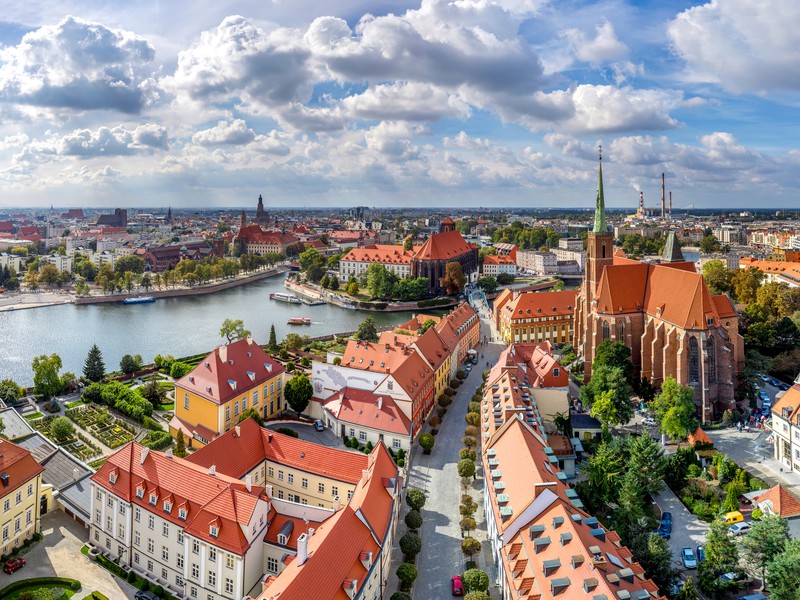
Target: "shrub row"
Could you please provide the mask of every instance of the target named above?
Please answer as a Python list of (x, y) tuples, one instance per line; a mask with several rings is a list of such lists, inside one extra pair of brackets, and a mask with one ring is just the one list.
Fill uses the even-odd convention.
[(73, 591), (77, 591), (81, 589), (81, 583), (77, 580), (69, 578), (57, 577), (41, 577), (39, 578), (30, 578), (12, 583), (0, 590), (0, 598), (9, 598), (15, 592), (22, 591), (31, 588), (47, 586), (49, 585), (67, 587)]

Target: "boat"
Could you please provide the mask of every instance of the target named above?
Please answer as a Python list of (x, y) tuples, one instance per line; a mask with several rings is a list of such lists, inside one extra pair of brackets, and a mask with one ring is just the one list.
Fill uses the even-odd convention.
[(297, 297), (293, 295), (282, 293), (272, 293), (268, 295), (270, 299), (289, 303), (296, 304), (302, 304), (301, 300)]
[(151, 296), (136, 296), (138, 297), (127, 298), (122, 300), (123, 304), (134, 304), (151, 303), (156, 301), (156, 298)]
[(292, 317), (294, 318), (289, 318), (287, 323), (291, 325), (311, 325), (312, 322), (310, 318), (306, 317)]

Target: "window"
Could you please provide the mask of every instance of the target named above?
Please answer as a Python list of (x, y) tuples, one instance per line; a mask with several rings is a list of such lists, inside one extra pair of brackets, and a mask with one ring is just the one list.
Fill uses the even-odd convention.
[(18, 491), (16, 494), (15, 500), (16, 504), (17, 504), (21, 503), (22, 499), (22, 491)]
[(135, 564), (139, 564), (140, 562), (140, 555), (137, 553), (135, 553), (134, 556), (134, 562)]
[(393, 437), (392, 444), (393, 449), (400, 449), (401, 447), (401, 440)]
[(555, 377), (559, 377), (560, 375), (560, 368), (556, 367), (554, 367), (553, 370), (553, 376)]
[(113, 509), (114, 503), (113, 497), (109, 496), (107, 502), (108, 507)]
[(353, 438), (354, 436), (355, 438), (355, 430), (354, 428), (350, 428), (349, 433), (349, 437)]
[(212, 586), (216, 586), (216, 574), (213, 570), (209, 570), (208, 573), (208, 585)]
[(225, 419), (226, 421), (230, 420), (230, 406), (226, 406), (225, 411)]
[(140, 487), (138, 489), (137, 487), (136, 494), (137, 498), (142, 499), (144, 494), (144, 488)]
[[(125, 535), (125, 527), (123, 524), (119, 524), (118, 527), (118, 536), (120, 539), (124, 539)], [(26, 524), (30, 524), (31, 520), (31, 509), (28, 509), (28, 513), (26, 516)]]
[(294, 476), (291, 472), (287, 476), (287, 480), (289, 484), (293, 484)]
[(190, 595), (192, 598), (196, 598), (198, 597), (198, 593), (197, 588), (193, 587), (191, 587), (190, 590)]
[(268, 476), (271, 478), (275, 477), (274, 476), (274, 469), (273, 467), (269, 467), (268, 470)]
[(320, 493), (324, 493), (325, 491), (325, 487), (324, 483), (319, 483), (318, 486), (318, 492)]
[(602, 326), (602, 339), (605, 340), (609, 339), (610, 335), (610, 329), (609, 325), (607, 321), (603, 321)]
[(151, 554), (154, 552), (154, 543), (153, 539), (148, 539), (147, 550), (148, 548), (148, 553)]
[(178, 529), (177, 534), (177, 542), (179, 543), (183, 543), (184, 539), (184, 535), (182, 530), (180, 529)]
[(391, 391), (392, 389), (393, 391), (393, 383), (391, 380), (387, 382), (387, 389)]
[(277, 384), (277, 389), (280, 390), (281, 388), (281, 381), (282, 380), (278, 379)]
[(124, 504), (120, 503), (119, 506), (119, 511), (120, 515), (125, 515), (126, 513), (126, 507)]
[(689, 342), (689, 383), (699, 383), (699, 346), (696, 337), (690, 337)]
[(308, 479), (306, 478), (302, 478), (301, 481), (301, 486), (303, 489), (307, 489), (308, 487)]
[(175, 580), (176, 584), (178, 587), (182, 587), (184, 586), (184, 582), (183, 578), (179, 575), (177, 575)]
[(267, 570), (273, 573), (277, 573), (278, 571), (278, 563), (277, 559), (272, 557), (268, 557), (267, 562)]
[(245, 411), (247, 408), (247, 399), (246, 397), (242, 399), (242, 411)]
[(256, 405), (258, 402), (259, 397), (258, 390), (254, 390), (253, 395), (253, 405)]
[(308, 500), (304, 498), (301, 500), (301, 504), (303, 505), (307, 505), (308, 504)]
[(231, 554), (227, 554), (226, 557), (226, 567), (230, 569), (233, 569), (234, 565), (234, 556)]
[(177, 567), (182, 569), (184, 565), (184, 558), (182, 554), (177, 554), (176, 557), (176, 563)]
[(284, 491), (282, 490), (278, 490), (278, 498), (282, 500), (284, 499)]
[(189, 397), (188, 393), (184, 393), (184, 409), (187, 410), (189, 409)]
[(149, 515), (148, 524), (149, 529), (154, 529), (155, 521), (154, 517), (153, 515)]
[(270, 393), (274, 393), (275, 385), (274, 381), (273, 383), (272, 381), (270, 384)]
[(162, 568), (161, 575), (162, 579), (163, 579), (166, 581), (168, 578), (168, 572), (166, 568)]
[(229, 578), (226, 578), (225, 583), (225, 592), (229, 594), (233, 594), (233, 580)]
[(218, 528), (215, 526), (210, 526), (210, 532), (209, 530), (210, 536), (215, 538), (218, 537)]
[[(99, 489), (96, 493), (96, 500), (101, 501), (102, 499), (102, 493)], [(4, 510), (8, 510), (7, 506)], [(8, 501), (9, 500), (5, 501), (8, 502)]]
[(162, 528), (162, 535), (165, 537), (169, 537), (169, 524), (167, 523), (163, 523)]
[(709, 383), (714, 383), (717, 381), (716, 372), (715, 349), (715, 342), (713, 336), (708, 338), (707, 343), (707, 370)]
[(282, 470), (278, 470), (278, 480), (282, 481), (284, 478), (284, 473)]
[(194, 563), (193, 562), (191, 569), (191, 577), (196, 580), (199, 576), (199, 568), (198, 564)]
[[(7, 524), (3, 526), (2, 534), (2, 538), (4, 542), (8, 540), (9, 536), (9, 528), (8, 524)], [(95, 539), (97, 539), (98, 535), (98, 531), (95, 531)]]
[(172, 508), (172, 504), (171, 502), (167, 502), (165, 501), (163, 505), (163, 508), (165, 512), (169, 514), (170, 513)]
[(165, 562), (169, 560), (169, 551), (167, 546), (162, 546), (162, 558)]
[(180, 508), (179, 511), (179, 519), (184, 520), (186, 520), (187, 516), (187, 512), (186, 509), (182, 508)]
[(107, 516), (106, 528), (108, 531), (112, 531), (113, 527), (113, 520), (111, 516)]
[(192, 543), (192, 552), (195, 554), (199, 554), (199, 541), (193, 538)]
[(140, 508), (136, 507), (134, 510), (134, 517), (136, 522), (140, 522), (141, 516), (141, 512)]
[(140, 546), (140, 532), (138, 531), (136, 531), (134, 535), (134, 544), (138, 546), (139, 544)]
[(332, 486), (332, 496), (335, 497), (339, 496), (338, 486)]
[(237, 400), (234, 405), (234, 415), (238, 415), (239, 413), (239, 403)]
[(100, 509), (97, 509), (96, 512), (95, 519), (95, 521), (99, 526), (102, 522), (102, 513)]
[(362, 431), (359, 431), (359, 440), (361, 441), (365, 441), (367, 440), (367, 436), (366, 432)]
[(154, 567), (153, 562), (152, 560), (148, 560), (147, 564), (147, 568), (148, 572), (152, 572)]
[(213, 562), (216, 561), (216, 556), (217, 552), (215, 548), (213, 548), (213, 547), (209, 549), (209, 560)]
[(624, 341), (625, 335), (625, 325), (623, 321), (618, 321), (617, 324), (617, 340), (622, 341)]
[[(94, 537), (95, 541), (99, 541), (99, 531), (95, 530), (94, 535)], [(5, 535), (4, 539), (7, 539), (7, 530), (8, 526), (5, 526), (4, 529), (4, 535)]]

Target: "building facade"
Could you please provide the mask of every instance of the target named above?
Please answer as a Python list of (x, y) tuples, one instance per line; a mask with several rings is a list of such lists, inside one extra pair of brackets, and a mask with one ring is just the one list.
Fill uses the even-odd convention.
[(547, 342), (557, 345), (571, 341), (574, 334), (574, 315), (577, 297), (577, 292), (572, 289), (554, 292), (521, 292), (511, 299), (502, 303), (497, 310), (497, 322), (501, 339), (506, 343), (528, 342), (532, 343)]
[(40, 506), (41, 478), (44, 468), (36, 462), (30, 452), (5, 439), (0, 439), (0, 506), (0, 549), (5, 556), (40, 532), (40, 523), (41, 511)]

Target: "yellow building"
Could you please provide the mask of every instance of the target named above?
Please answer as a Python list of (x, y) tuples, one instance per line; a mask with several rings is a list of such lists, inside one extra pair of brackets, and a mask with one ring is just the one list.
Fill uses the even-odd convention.
[(6, 440), (0, 439), (0, 553), (7, 555), (40, 531), (40, 505), (41, 475), (44, 470), (36, 461), (30, 452)]
[(497, 312), (496, 321), (499, 325), (499, 334), (505, 343), (535, 343), (547, 341), (554, 345), (571, 342), (574, 329), (574, 314), (577, 292), (572, 290), (553, 292), (524, 292), (505, 302)]
[(175, 438), (179, 430), (184, 432), (190, 446), (197, 447), (205, 445), (237, 424), (245, 410), (255, 409), (265, 420), (280, 412), (284, 406), (283, 395), (284, 367), (268, 355), (250, 337), (217, 348), (207, 356), (188, 374), (175, 383), (175, 415), (170, 423), (170, 432)]
[(186, 460), (207, 468), (214, 465), (216, 472), (270, 489), (270, 497), (315, 507), (337, 508), (346, 504), (350, 499), (368, 464), (368, 457), (362, 454), (323, 446), (262, 428), (252, 419), (247, 419), (217, 439), (214, 443), (191, 454)]

